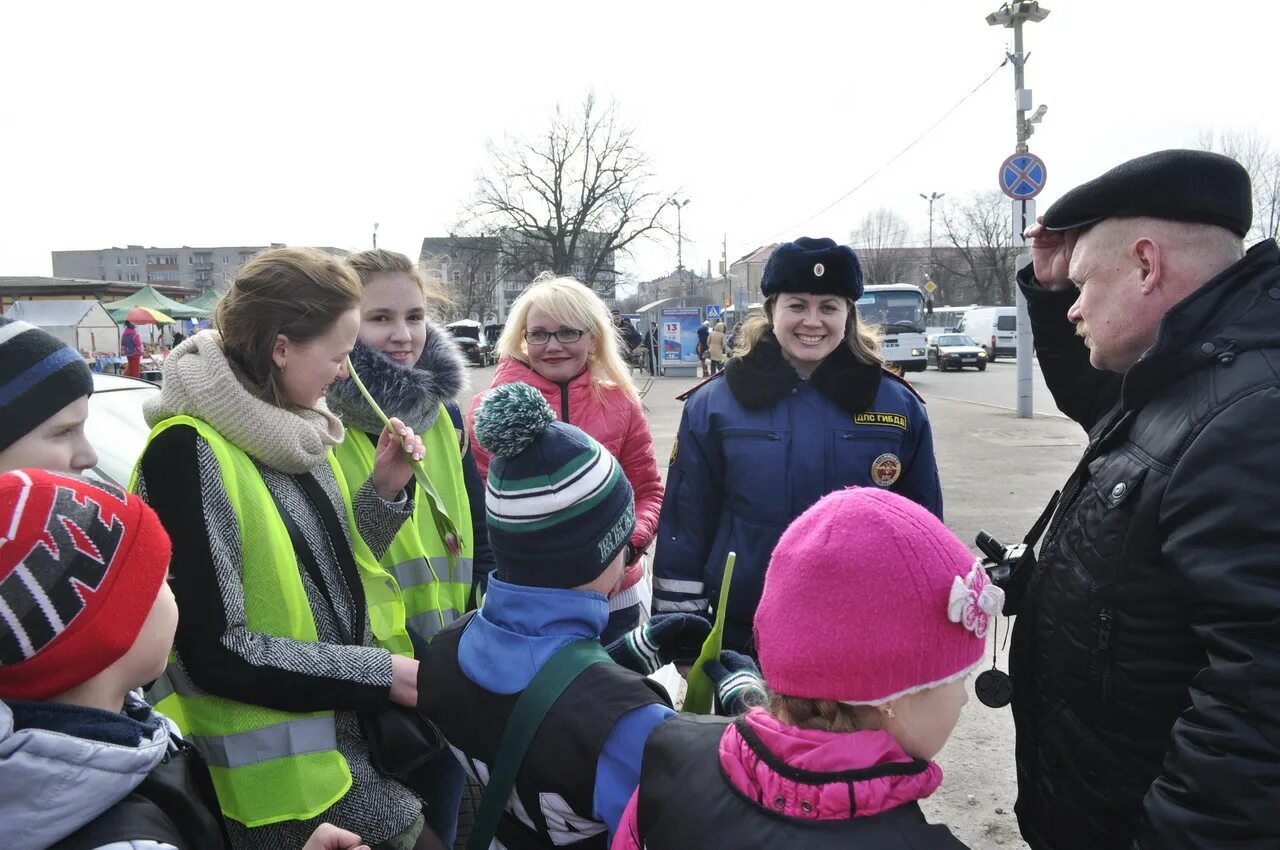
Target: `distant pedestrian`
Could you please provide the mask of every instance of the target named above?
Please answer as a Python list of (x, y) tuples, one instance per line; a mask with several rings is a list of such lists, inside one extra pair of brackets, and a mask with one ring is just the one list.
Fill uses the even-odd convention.
[(126, 366), (125, 375), (129, 377), (140, 378), (141, 374), (140, 364), (143, 351), (143, 344), (140, 336), (131, 321), (125, 320), (124, 325), (125, 329), (121, 337), (121, 353), (126, 359)]
[(786, 525), (825, 494), (852, 485), (883, 487), (908, 497), (941, 517), (942, 499), (929, 421), (923, 403), (907, 383), (884, 370), (875, 332), (860, 321), (853, 305), (863, 292), (862, 270), (854, 251), (831, 240), (803, 238), (778, 247), (763, 273), (764, 315), (747, 321), (739, 347), (719, 378), (703, 383), (688, 397), (671, 458), (655, 556), (654, 611), (704, 611), (715, 606), (727, 554), (736, 551), (737, 559), (726, 624), (726, 647), (751, 652), (751, 626), (769, 557)]
[(638, 788), (622, 818), (612, 850), (692, 850), (705, 847), (744, 848), (913, 848), (917, 850), (959, 850), (964, 847), (944, 825), (927, 823), (918, 803), (939, 788), (944, 774), (933, 760), (950, 736), (967, 701), (967, 676), (983, 661), (989, 625), (1003, 598), (969, 550), (932, 514), (909, 500), (877, 488), (849, 488), (826, 496), (792, 523), (774, 550), (753, 624), (768, 697), (739, 718), (677, 716), (656, 727), (646, 742)]
[(701, 376), (708, 377), (708, 368), (707, 364), (709, 336), (710, 332), (710, 321), (704, 321), (697, 330), (697, 340), (696, 353), (699, 359)]
[(723, 322), (718, 322), (711, 331), (708, 338), (708, 359), (710, 367), (710, 374), (715, 375), (721, 370), (727, 358), (726, 351), (726, 339), (725, 326)]

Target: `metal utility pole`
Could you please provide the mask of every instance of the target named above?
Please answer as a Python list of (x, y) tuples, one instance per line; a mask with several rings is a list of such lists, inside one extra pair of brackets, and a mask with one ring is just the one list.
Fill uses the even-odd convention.
[[(935, 201), (945, 196), (945, 193), (938, 193), (934, 192), (929, 195), (920, 193), (920, 197), (928, 202), (929, 216), (928, 248), (929, 248), (929, 269), (927, 281), (937, 284), (934, 280), (936, 263), (934, 252), (933, 230), (934, 214), (934, 205)], [(929, 297), (932, 298), (932, 293), (929, 293)]]
[(379, 224), (376, 221), (373, 225), (372, 244), (373, 249), (376, 250), (377, 248), (377, 232)]
[(685, 289), (686, 298), (692, 298), (692, 284), (685, 276), (682, 258), (682, 209), (689, 204), (691, 199), (677, 200), (674, 196), (667, 200), (669, 204), (675, 206), (677, 213), (678, 238), (677, 243), (677, 274)]
[[(1027, 57), (1023, 48), (1023, 23), (1029, 21), (1033, 23), (1045, 20), (1050, 12), (1034, 0), (1018, 0), (1005, 3), (1001, 8), (986, 17), (988, 25), (1012, 28), (1014, 39), (1013, 54), (1007, 54), (1014, 67), (1016, 156), (1029, 154), (1028, 140), (1034, 131), (1033, 125), (1043, 117), (1046, 107), (1041, 106), (1028, 121), (1026, 114), (1032, 103), (1032, 92), (1025, 87), (1024, 65)], [(1031, 418), (1033, 414), (1032, 393), (1033, 389), (1032, 370), (1033, 345), (1026, 300), (1019, 288), (1015, 288), (1017, 311), (1017, 414), (1019, 418)], [(1012, 245), (1020, 248), (1015, 265), (1020, 269), (1032, 261), (1022, 232), (1035, 221), (1034, 194), (1038, 193), (1039, 187), (1020, 198), (1015, 184), (1011, 192), (1008, 187), (1005, 192), (1014, 198)], [(1038, 184), (1043, 186), (1043, 164)]]

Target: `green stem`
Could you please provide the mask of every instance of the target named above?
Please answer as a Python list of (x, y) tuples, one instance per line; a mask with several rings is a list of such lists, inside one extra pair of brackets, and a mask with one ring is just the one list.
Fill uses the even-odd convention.
[(716, 601), (716, 610), (713, 628), (704, 643), (699, 657), (688, 674), (686, 695), (682, 710), (689, 713), (702, 714), (711, 714), (714, 706), (714, 685), (703, 669), (705, 663), (718, 658), (722, 647), (725, 620), (734, 567), (736, 562), (736, 552), (730, 552), (727, 557), (722, 579), (720, 593)]
[[(409, 461), (414, 477), (427, 501), (435, 527), (446, 547), (451, 571), (456, 563), (456, 559), (461, 547), (460, 538), (456, 525), (445, 508), (437, 490), (431, 481), (422, 462), (410, 458)], [(349, 356), (345, 360), (349, 375), (365, 400), (386, 428), (391, 431), (395, 437), (403, 443), (402, 438), (395, 434), (392, 423), (374, 399), (360, 378)]]

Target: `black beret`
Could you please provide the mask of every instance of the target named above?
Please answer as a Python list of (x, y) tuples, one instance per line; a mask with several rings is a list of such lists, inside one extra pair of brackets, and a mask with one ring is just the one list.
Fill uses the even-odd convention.
[(1047, 230), (1062, 231), (1085, 227), (1111, 217), (1147, 217), (1218, 225), (1244, 238), (1252, 224), (1252, 198), (1249, 174), (1239, 163), (1228, 157), (1204, 151), (1188, 150), (1166, 150), (1132, 159), (1069, 191), (1048, 208), (1042, 221)]
[(765, 298), (785, 292), (843, 296), (855, 300), (862, 296), (864, 289), (862, 268), (856, 255), (850, 247), (839, 245), (831, 239), (801, 237), (792, 242), (782, 243), (770, 256), (761, 279), (761, 291)]

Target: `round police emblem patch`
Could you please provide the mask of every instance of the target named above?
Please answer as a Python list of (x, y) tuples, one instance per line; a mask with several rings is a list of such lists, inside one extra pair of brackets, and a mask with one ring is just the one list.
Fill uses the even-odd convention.
[(822, 277), (825, 273), (825, 266), (821, 263), (816, 263), (813, 268), (813, 273), (815, 277)]
[(871, 466), (871, 480), (878, 486), (886, 488), (891, 486), (899, 479), (901, 472), (901, 461), (895, 454), (886, 453), (876, 457)]

